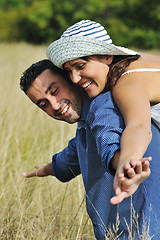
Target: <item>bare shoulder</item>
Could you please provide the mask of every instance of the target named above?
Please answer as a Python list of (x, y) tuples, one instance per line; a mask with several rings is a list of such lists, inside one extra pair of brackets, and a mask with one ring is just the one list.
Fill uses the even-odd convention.
[(160, 56), (156, 55), (155, 55), (144, 53), (139, 54), (141, 55), (140, 62), (147, 64), (152, 65), (152, 64), (160, 68)]
[(122, 114), (125, 120), (125, 123), (132, 123), (137, 120), (139, 121), (139, 119), (143, 122), (147, 124), (148, 124), (148, 119), (150, 119), (150, 101), (148, 97), (148, 94), (145, 88), (139, 82), (135, 81), (128, 81), (128, 83), (126, 79), (126, 81), (122, 81), (122, 83), (120, 84), (116, 84), (118, 85), (113, 88), (113, 95), (114, 99)]
[[(139, 72), (132, 72), (129, 74), (125, 74), (124, 76), (120, 77), (115, 86), (113, 89), (114, 96), (119, 95), (120, 91), (122, 95), (122, 92), (126, 94), (127, 91), (133, 91), (139, 92), (140, 89), (144, 91), (148, 96), (150, 102), (154, 104), (155, 103), (160, 102), (160, 95), (159, 91), (160, 87), (160, 71), (155, 72), (151, 71), (143, 71)], [(141, 69), (145, 68), (149, 69), (153, 68), (156, 69), (160, 69), (160, 56), (156, 56), (148, 54), (141, 54), (141, 57), (136, 61), (131, 63), (127, 70)]]

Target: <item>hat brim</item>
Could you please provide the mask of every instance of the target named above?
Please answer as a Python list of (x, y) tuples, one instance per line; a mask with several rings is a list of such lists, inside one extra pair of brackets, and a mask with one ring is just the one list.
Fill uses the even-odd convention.
[(84, 36), (72, 36), (74, 37), (69, 37), (61, 38), (57, 40), (50, 44), (47, 50), (46, 54), (49, 60), (53, 62), (53, 64), (60, 68), (64, 69), (63, 68), (64, 63), (82, 57), (94, 55), (134, 55), (138, 54), (136, 52), (126, 48), (117, 46), (113, 44), (109, 44), (103, 41), (101, 41), (95, 38), (92, 38)]

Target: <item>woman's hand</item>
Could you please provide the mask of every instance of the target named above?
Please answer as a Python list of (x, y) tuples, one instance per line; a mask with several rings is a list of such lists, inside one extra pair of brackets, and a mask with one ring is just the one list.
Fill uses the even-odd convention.
[(114, 181), (114, 185), (113, 187), (115, 191), (115, 196), (111, 198), (110, 202), (112, 203), (110, 204), (117, 204), (121, 202), (126, 198), (130, 196), (136, 191), (140, 184), (141, 183), (149, 176), (151, 172), (149, 167), (150, 165), (150, 161), (153, 159), (150, 157), (146, 158), (142, 158), (142, 159), (137, 161), (133, 161), (129, 164), (125, 165), (123, 169), (123, 173), (118, 174), (117, 170), (115, 176)]

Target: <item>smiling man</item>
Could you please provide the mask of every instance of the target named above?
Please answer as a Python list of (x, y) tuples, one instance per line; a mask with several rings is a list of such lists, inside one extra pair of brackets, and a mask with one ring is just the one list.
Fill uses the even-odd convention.
[[(139, 236), (144, 231), (143, 224), (149, 225), (150, 230), (149, 234), (154, 235), (155, 239), (159, 239), (160, 225), (160, 209), (156, 207), (159, 205), (160, 191), (160, 180), (159, 176), (160, 168), (160, 160), (159, 162), (160, 148), (156, 148), (160, 141), (159, 131), (152, 122), (152, 129), (153, 137), (145, 156), (152, 156), (151, 167), (151, 175), (148, 166), (148, 161), (144, 161), (144, 165), (137, 166), (135, 170), (128, 174), (129, 180), (135, 179), (134, 183), (127, 191), (123, 191), (119, 196), (115, 196), (113, 188), (113, 182), (112, 167), (116, 168), (116, 164), (120, 147), (120, 141), (121, 135), (124, 129), (124, 122), (121, 114), (114, 103), (110, 92), (103, 93), (94, 99), (91, 99), (78, 88), (71, 83), (66, 73), (56, 67), (48, 60), (43, 60), (34, 64), (25, 71), (22, 76), (20, 82), (21, 88), (33, 102), (50, 116), (55, 119), (64, 121), (71, 123), (78, 122), (76, 137), (69, 141), (68, 145), (65, 149), (58, 153), (53, 155), (52, 162), (44, 166), (38, 166), (36, 171), (29, 173), (23, 173), (23, 177), (44, 176), (53, 175), (62, 182), (66, 182), (80, 174), (82, 175), (86, 193), (86, 205), (88, 213), (92, 221), (95, 235), (98, 240), (105, 240), (108, 233), (107, 230), (110, 225), (111, 229), (116, 224), (117, 210), (117, 205), (109, 203), (112, 198), (112, 203), (116, 203), (120, 202), (118, 209), (119, 215), (119, 229), (115, 237), (119, 235), (119, 240), (129, 237), (128, 226), (131, 218), (130, 199), (128, 196), (135, 192), (132, 197), (132, 202), (135, 212), (138, 216), (137, 223), (139, 227), (137, 232), (137, 226), (132, 222), (132, 229), (135, 239), (140, 239)], [(149, 210), (152, 205), (152, 211)]]
[[(65, 121), (69, 123), (75, 123), (79, 119), (81, 112), (83, 101), (83, 96), (77, 86), (75, 86), (68, 80), (67, 82), (67, 76), (64, 72), (53, 65), (50, 61), (46, 60), (42, 60), (32, 66), (32, 72), (31, 68), (27, 70), (21, 78), (21, 87), (30, 99), (34, 103), (49, 115), (55, 119)], [(27, 84), (27, 75), (30, 80)]]

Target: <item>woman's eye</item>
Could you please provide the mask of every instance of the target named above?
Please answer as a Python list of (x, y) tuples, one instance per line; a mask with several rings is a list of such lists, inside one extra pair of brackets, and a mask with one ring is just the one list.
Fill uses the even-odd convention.
[(83, 64), (81, 64), (78, 66), (77, 67), (79, 70), (84, 68), (85, 64), (84, 62)]
[(66, 73), (70, 73), (72, 71), (70, 69), (66, 68), (64, 68), (64, 71), (66, 71)]

